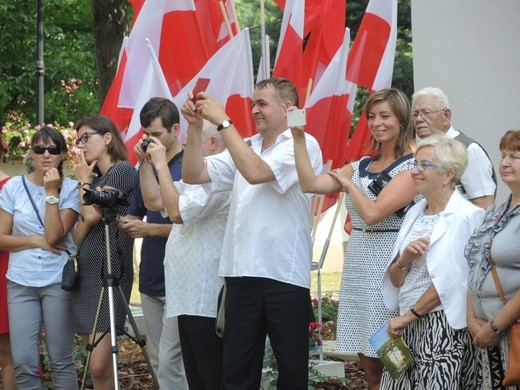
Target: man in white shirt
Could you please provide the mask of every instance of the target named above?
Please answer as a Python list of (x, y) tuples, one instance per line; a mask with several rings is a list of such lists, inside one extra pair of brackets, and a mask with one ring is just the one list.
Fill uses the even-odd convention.
[[(153, 141), (146, 150), (147, 158), (157, 172), (157, 179), (151, 174), (141, 176), (144, 202), (148, 209), (156, 211), (165, 211), (174, 225), (169, 235), (166, 245), (164, 261), (166, 297), (166, 317), (177, 317), (183, 358), (189, 389), (219, 389), (222, 383), (222, 339), (215, 333), (218, 295), (224, 280), (218, 276), (218, 270), (222, 245), (229, 208), (230, 191), (209, 195), (209, 185), (191, 185), (172, 180), (166, 158), (166, 149), (158, 139), (150, 137)], [(226, 148), (216, 126), (205, 120), (202, 133), (202, 154), (206, 156), (218, 154)]]
[(436, 131), (444, 133), (446, 137), (459, 140), (468, 148), (468, 165), (460, 180), (458, 189), (474, 204), (485, 209), (495, 203), (496, 181), (493, 166), (485, 150), (475, 141), (460, 131), (454, 129), (451, 125), (451, 111), (447, 96), (438, 88), (428, 87), (415, 92), (412, 97), (412, 116), (416, 133), (419, 138), (424, 138)]
[[(308, 329), (310, 318), (310, 296), (311, 228), (310, 197), (301, 191), (295, 166), (292, 135), (287, 126), (287, 109), (298, 105), (298, 93), (293, 83), (286, 79), (271, 78), (257, 84), (252, 99), (252, 113), (258, 133), (250, 138), (250, 144), (244, 141), (220, 103), (204, 92), (198, 93), (197, 103), (187, 99), (181, 110), (189, 124), (183, 171), (183, 180), (190, 183), (211, 183), (212, 192), (232, 190), (231, 206), (224, 239), (219, 275), (225, 277), (227, 290), (225, 306), (224, 362), (223, 389), (252, 389), (260, 387), (261, 373), (266, 334), (270, 338), (279, 368), (278, 388), (291, 389), (308, 389)], [(228, 149), (219, 155), (203, 158), (200, 149), (202, 117), (216, 125), (222, 135)], [(307, 134), (306, 142), (315, 173), (320, 174), (322, 167), (322, 158), (319, 146), (315, 139)]]

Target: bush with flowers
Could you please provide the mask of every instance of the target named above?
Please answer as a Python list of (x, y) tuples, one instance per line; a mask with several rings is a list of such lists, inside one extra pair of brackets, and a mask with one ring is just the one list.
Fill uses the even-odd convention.
[[(2, 158), (3, 162), (12, 161), (21, 161), (29, 149), (32, 136), (40, 129), (39, 125), (33, 126), (25, 116), (16, 112), (10, 111), (7, 116), (7, 120), (2, 127), (1, 141), (1, 145), (4, 152)], [(49, 125), (60, 131), (66, 140), (68, 147), (68, 151), (66, 159), (70, 167), (77, 159), (77, 151), (74, 142), (77, 137), (76, 131), (72, 122), (70, 122), (65, 126), (57, 123)]]

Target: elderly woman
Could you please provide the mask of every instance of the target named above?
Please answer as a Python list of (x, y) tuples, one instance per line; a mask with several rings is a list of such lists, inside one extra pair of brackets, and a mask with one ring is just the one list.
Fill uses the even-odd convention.
[(467, 150), (459, 141), (448, 139), (440, 135), (434, 135), (420, 141), (415, 156), (415, 161), (411, 172), (415, 188), (424, 198), (407, 213), (396, 241), (389, 266), (383, 280), (383, 296), (388, 309), (399, 309), (400, 315), (390, 319), (388, 333), (395, 338), (402, 336), (409, 347), (415, 362), (405, 373), (394, 379), (385, 371), (382, 381), (382, 389), (478, 389), (478, 356), (466, 327), (466, 297), (469, 269), (464, 254), (464, 248), (472, 232), (482, 221), (484, 210), (467, 201), (454, 187), (467, 165)]
[[(501, 383), (508, 364), (509, 341), (508, 328), (520, 319), (520, 217), (516, 216), (520, 214), (520, 130), (510, 130), (502, 138), (499, 145), (502, 157), (499, 168), (502, 181), (508, 186), (511, 192), (506, 202), (500, 206), (490, 207), (487, 212), (482, 226), (475, 231), (465, 249), (470, 268), (469, 288), (468, 327), (475, 345), (482, 348), (483, 389), (503, 389)], [(493, 279), (492, 264), (496, 265), (495, 269), (507, 303), (504, 305)]]

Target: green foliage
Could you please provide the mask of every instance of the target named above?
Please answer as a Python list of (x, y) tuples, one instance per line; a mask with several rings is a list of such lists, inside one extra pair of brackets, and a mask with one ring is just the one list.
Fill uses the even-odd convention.
[[(250, 35), (253, 60), (253, 66), (258, 66), (261, 56), (261, 52), (262, 48), (259, 4), (258, 0), (237, 0), (235, 6), (241, 29), (246, 27), (250, 29)], [(266, 33), (269, 37), (270, 45), (270, 52), (271, 72), (274, 65), (283, 13), (273, 1), (265, 1), (265, 27)], [(254, 69), (255, 76), (258, 69)]]
[[(59, 122), (64, 123), (72, 119), (78, 119), (73, 115), (98, 112), (96, 72), (95, 66), (94, 43), (92, 33), (90, 2), (66, 0), (44, 0), (44, 15), (45, 117), (47, 123)], [(0, 5), (0, 33), (2, 37), (0, 48), (0, 94), (0, 123), (5, 123), (7, 111), (22, 112), (31, 122), (35, 122), (36, 92), (36, 3), (18, 0), (3, 0)], [(63, 81), (69, 85), (73, 79), (80, 80), (80, 87), (76, 93), (78, 103), (72, 105), (68, 100), (62, 86)]]
[[(2, 156), (3, 161), (22, 160), (29, 149), (31, 144), (31, 139), (34, 134), (41, 126), (33, 126), (24, 114), (19, 114), (13, 111), (9, 111), (6, 120), (2, 128), (2, 148), (5, 152)], [(77, 159), (77, 155), (74, 143), (76, 136), (76, 132), (71, 122), (66, 125), (62, 125), (56, 122), (52, 126), (61, 132), (65, 139), (69, 148), (66, 159), (71, 166)]]

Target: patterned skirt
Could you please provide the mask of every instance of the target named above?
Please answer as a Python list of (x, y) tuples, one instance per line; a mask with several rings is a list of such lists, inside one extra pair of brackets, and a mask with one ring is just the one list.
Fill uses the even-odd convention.
[(495, 347), (487, 349), (481, 349), (482, 361), (482, 373), (483, 379), (482, 390), (519, 390), (520, 386), (503, 387), (501, 383), (507, 367), (509, 348), (509, 337), (507, 335), (502, 337), (499, 345)]
[(403, 337), (409, 348), (414, 359), (414, 363), (405, 373), (393, 380), (386, 370), (383, 374), (381, 389), (387, 389), (402, 390), (406, 389), (423, 390), (437, 389), (450, 390), (459, 390), (463, 389), (472, 390), (479, 389), (481, 385), (480, 360), (478, 351), (472, 344), (471, 337), (467, 329), (452, 329), (447, 320), (443, 310), (431, 312), (410, 324), (405, 331)]

